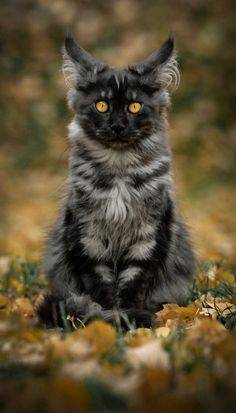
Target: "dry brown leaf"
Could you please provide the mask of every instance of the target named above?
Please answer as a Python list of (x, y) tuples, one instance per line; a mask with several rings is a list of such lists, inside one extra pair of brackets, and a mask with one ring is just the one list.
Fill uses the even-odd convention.
[(140, 345), (137, 347), (127, 347), (126, 352), (126, 356), (128, 361), (132, 366), (134, 368), (139, 368), (145, 366), (155, 366), (160, 367), (164, 369), (169, 369), (169, 356), (167, 352), (163, 349), (161, 341), (156, 339), (152, 339), (142, 345)]
[(21, 314), (28, 318), (31, 318), (35, 316), (36, 315), (35, 310), (32, 304), (28, 298), (20, 297), (15, 299), (12, 305), (12, 309), (11, 307), (12, 312), (16, 312)]
[(128, 331), (125, 337), (125, 340), (127, 344), (131, 347), (136, 347), (141, 345), (149, 341), (153, 338), (153, 334), (152, 330), (145, 328), (139, 328), (134, 331)]
[(163, 309), (155, 314), (156, 316), (156, 320), (158, 325), (163, 326), (165, 326), (167, 320), (171, 318), (176, 318), (176, 311), (179, 306), (176, 304), (164, 304)]
[(164, 304), (164, 309), (156, 313), (156, 317), (157, 323), (161, 326), (170, 325), (169, 320), (175, 320), (177, 324), (180, 321), (189, 324), (193, 322), (195, 317), (199, 314), (199, 309), (194, 303), (186, 307), (181, 307), (176, 304)]
[(191, 328), (186, 331), (186, 344), (192, 346), (197, 349), (205, 351), (207, 353), (213, 344), (217, 343), (223, 340), (228, 336), (228, 332), (223, 325), (216, 321), (206, 318), (204, 319), (196, 319), (194, 324)]
[(98, 353), (103, 353), (107, 352), (109, 353), (115, 351), (116, 336), (116, 332), (114, 328), (109, 324), (100, 320), (96, 320), (90, 324), (85, 328), (78, 329), (73, 333), (76, 338), (85, 340), (88, 344), (94, 348), (95, 353), (100, 354)]
[(79, 359), (82, 360), (89, 357), (93, 349), (93, 347), (87, 343), (85, 339), (79, 339), (75, 332), (66, 335), (63, 339), (58, 334), (54, 333), (49, 336), (45, 346), (45, 350), (47, 354), (49, 360), (58, 360), (58, 359), (66, 361), (69, 360), (75, 360)]
[(213, 308), (209, 308), (210, 307), (206, 308), (202, 308), (200, 312), (200, 315), (203, 315), (209, 317), (213, 320), (217, 320), (218, 315), (217, 311)]
[(219, 297), (214, 297), (210, 295), (207, 295), (203, 300), (208, 306), (218, 312), (224, 317), (236, 312), (236, 306), (223, 298)]

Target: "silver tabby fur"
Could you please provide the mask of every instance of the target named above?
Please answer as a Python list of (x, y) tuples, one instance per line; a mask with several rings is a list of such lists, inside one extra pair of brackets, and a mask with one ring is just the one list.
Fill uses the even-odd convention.
[[(143, 62), (118, 70), (98, 62), (71, 39), (67, 37), (64, 50), (64, 73), (71, 87), (68, 96), (70, 106), (75, 112), (75, 116), (69, 127), (69, 137), (72, 144), (67, 192), (62, 210), (48, 243), (44, 267), (49, 280), (50, 289), (38, 313), (46, 325), (61, 324), (60, 308), (62, 303), (65, 313), (77, 316), (85, 322), (99, 316), (110, 322), (129, 318), (139, 325), (151, 326), (153, 313), (164, 303), (171, 302), (182, 303), (187, 295), (194, 267), (194, 258), (185, 227), (180, 218), (177, 208), (173, 188), (171, 162), (171, 153), (168, 142), (168, 127), (166, 117), (166, 109), (169, 104), (168, 87), (179, 83), (179, 73), (172, 38)], [(115, 116), (115, 127), (112, 113), (102, 118), (90, 108), (96, 99), (109, 101)], [(123, 102), (140, 100), (144, 102), (144, 113), (136, 118), (124, 113)], [(115, 104), (122, 100), (122, 109)]]

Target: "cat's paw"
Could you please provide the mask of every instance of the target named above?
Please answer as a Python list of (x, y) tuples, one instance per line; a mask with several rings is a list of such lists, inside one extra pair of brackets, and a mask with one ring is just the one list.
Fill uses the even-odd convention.
[(141, 327), (150, 328), (155, 325), (155, 320), (154, 315), (150, 312), (146, 310), (141, 310), (133, 308), (131, 309), (116, 309), (103, 311), (103, 319), (106, 321), (123, 330), (128, 330)]
[(127, 310), (126, 314), (131, 323), (132, 326), (132, 323), (135, 327), (136, 328), (144, 327), (145, 328), (150, 328), (154, 326), (155, 324), (155, 320), (154, 315), (150, 312), (146, 310), (142, 310), (130, 309), (131, 310)]

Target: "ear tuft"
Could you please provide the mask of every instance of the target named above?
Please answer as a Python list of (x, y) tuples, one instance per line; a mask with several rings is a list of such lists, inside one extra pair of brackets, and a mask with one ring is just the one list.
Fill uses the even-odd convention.
[(69, 36), (66, 36), (64, 46), (62, 50), (63, 56), (63, 64), (62, 69), (65, 80), (68, 85), (73, 87), (82, 79), (89, 80), (95, 75), (105, 70), (108, 66), (102, 63), (98, 62), (86, 51)]
[(175, 89), (178, 87), (180, 80), (180, 75), (178, 67), (177, 59), (177, 55), (174, 46), (174, 40), (171, 35), (166, 42), (158, 49), (154, 52), (145, 60), (139, 63), (128, 66), (128, 70), (134, 74), (141, 76), (145, 76), (151, 79), (155, 78), (164, 88), (170, 88)]
[(173, 91), (177, 89), (179, 85), (180, 81), (180, 75), (177, 58), (177, 54), (175, 50), (167, 61), (160, 65), (157, 72), (158, 79), (163, 87), (166, 88), (170, 89)]
[(80, 47), (73, 39), (72, 37), (68, 36), (66, 36), (62, 50), (63, 60), (62, 70), (65, 81), (68, 86), (71, 87), (76, 85), (79, 79), (80, 73), (78, 61), (79, 57), (79, 55), (78, 51)]

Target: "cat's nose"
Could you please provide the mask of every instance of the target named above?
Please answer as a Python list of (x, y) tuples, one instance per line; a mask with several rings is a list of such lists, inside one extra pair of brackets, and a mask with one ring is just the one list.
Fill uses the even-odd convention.
[(112, 124), (111, 127), (112, 131), (116, 133), (117, 135), (121, 133), (125, 128), (126, 127), (122, 124), (115, 123), (117, 124)]

